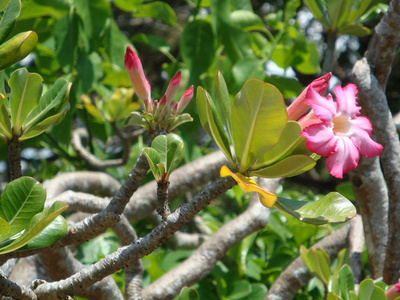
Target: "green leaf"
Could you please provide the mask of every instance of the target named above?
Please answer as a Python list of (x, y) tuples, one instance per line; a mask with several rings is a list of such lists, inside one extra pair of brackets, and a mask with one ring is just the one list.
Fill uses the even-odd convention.
[(265, 25), (261, 18), (256, 14), (250, 11), (246, 10), (236, 10), (230, 13), (230, 23), (235, 26), (237, 26), (243, 30), (246, 31), (251, 31), (256, 30), (264, 32), (266, 31)]
[(173, 56), (170, 52), (171, 47), (170, 47), (166, 41), (166, 40), (156, 36), (142, 33), (133, 36), (131, 40), (133, 41), (131, 42), (138, 42), (143, 43), (159, 51), (168, 57), (171, 61), (175, 61), (175, 59)]
[(38, 37), (36, 33), (32, 31), (23, 32), (13, 37), (4, 43), (0, 45), (0, 70), (1, 70), (16, 63), (26, 57), (35, 47), (38, 41)]
[(180, 295), (175, 299), (177, 300), (200, 300), (200, 297), (196, 289), (188, 287), (184, 287), (181, 291)]
[(22, 125), (23, 131), (29, 130), (34, 126), (43, 121), (51, 115), (53, 109), (53, 114), (60, 113), (59, 108), (68, 100), (68, 96), (70, 85), (66, 79), (59, 78), (45, 94), (41, 98), (38, 105), (30, 112), (28, 116), (24, 121)]
[(220, 110), (223, 122), (226, 127), (228, 131), (229, 136), (232, 138), (231, 118), (230, 114), (231, 108), (231, 102), (229, 92), (226, 83), (222, 74), (220, 71), (216, 71), (215, 74), (214, 79), (214, 83), (217, 102)]
[(204, 20), (194, 20), (186, 25), (181, 36), (180, 51), (183, 60), (191, 72), (191, 76), (196, 79), (203, 73), (206, 72), (213, 61), (215, 56), (214, 41), (214, 34), (210, 23)]
[[(10, 0), (12, 1), (8, 1), (8, 3), (4, 10), (4, 11), (1, 17), (0, 24), (0, 44), (3, 43), (9, 34), (13, 29), (15, 25), (16, 20), (18, 17), (21, 11), (21, 4), (20, 0)], [(2, 8), (4, 6), (3, 2), (2, 4)], [(1, 65), (3, 64), (2, 62)]]
[(41, 233), (52, 221), (66, 209), (68, 208), (68, 205), (59, 201), (55, 201), (50, 209), (46, 209), (32, 217), (27, 225), (23, 234), (16, 238), (12, 243), (1, 248), (0, 251), (1, 254), (8, 253), (18, 249), (25, 245)]
[(277, 161), (288, 154), (293, 147), (298, 143), (299, 139), (304, 139), (300, 135), (302, 128), (299, 123), (293, 121), (289, 121), (286, 126), (278, 142), (275, 146), (265, 153), (255, 161), (255, 163), (251, 166), (250, 170), (256, 170), (267, 166)]
[(347, 25), (339, 29), (339, 34), (345, 34), (357, 36), (359, 37), (363, 37), (368, 35), (371, 34), (371, 30), (364, 26), (358, 23), (350, 23), (352, 24), (347, 24)]
[(337, 31), (337, 27), (340, 16), (344, 13), (345, 6), (346, 0), (328, 0), (327, 3), (327, 10), (330, 22), (330, 27), (333, 32)]
[(356, 1), (358, 2), (356, 6), (354, 6), (352, 11), (350, 13), (346, 19), (347, 24), (348, 23), (351, 23), (355, 21), (361, 17), (368, 8), (371, 2), (371, 0), (364, 0), (360, 1)]
[(308, 8), (314, 16), (325, 28), (328, 27), (329, 27), (329, 22), (326, 17), (323, 6), (323, 2), (320, 0), (304, 0), (304, 3)]
[(347, 221), (356, 215), (356, 210), (353, 204), (347, 199), (338, 193), (333, 192), (316, 201), (312, 201), (308, 202), (304, 201), (297, 201), (278, 197), (278, 199), (274, 206), (276, 208), (282, 212), (290, 215), (306, 223), (318, 225), (329, 223), (341, 223)]
[(160, 164), (161, 161), (160, 156), (155, 148), (147, 147), (142, 150), (142, 151), (146, 157), (149, 164), (151, 170), (156, 181), (159, 182), (161, 179), (163, 174), (161, 174), (160, 170), (157, 165)]
[(23, 141), (25, 140), (39, 135), (45, 131), (49, 128), (56, 125), (60, 123), (65, 116), (66, 112), (68, 111), (70, 106), (67, 102), (60, 110), (61, 110), (61, 112), (57, 114), (51, 116), (45, 119), (39, 123), (30, 128), (25, 131), (19, 139), (19, 141)]
[(38, 235), (22, 248), (27, 249), (40, 248), (49, 246), (53, 244), (64, 236), (68, 228), (66, 220), (60, 215), (59, 215)]
[(348, 248), (345, 248), (340, 251), (337, 258), (337, 264), (333, 272), (333, 274), (338, 276), (341, 269), (348, 261), (348, 258), (349, 252)]
[(236, 156), (240, 164), (238, 173), (245, 172), (255, 160), (276, 145), (286, 126), (287, 118), (286, 107), (281, 94), (275, 87), (271, 85), (258, 80), (248, 80), (236, 96), (232, 104), (231, 114), (233, 141)]
[(6, 8), (10, 1), (11, 0), (1, 0), (0, 3), (0, 12), (1, 12)]
[(135, 10), (142, 4), (142, 0), (114, 0), (113, 3), (120, 9), (124, 11), (131, 12)]
[(177, 18), (177, 17), (174, 11), (171, 7), (171, 6), (164, 2), (160, 1), (155, 1), (150, 3), (141, 5), (137, 8), (136, 12), (134, 12), (134, 16), (139, 18), (142, 17), (147, 17), (159, 20), (165, 23), (165, 24), (172, 25), (176, 24)]
[(140, 126), (148, 130), (149, 132), (151, 129), (151, 125), (146, 118), (145, 118), (138, 112), (132, 112), (126, 119), (124, 122), (125, 127), (126, 126), (133, 125)]
[(343, 300), (349, 300), (349, 291), (355, 290), (354, 289), (354, 282), (355, 284), (354, 276), (353, 272), (350, 266), (346, 264), (341, 269), (339, 273), (339, 283), (341, 294)]
[(249, 282), (245, 280), (238, 280), (240, 281), (235, 281), (230, 283), (229, 286), (228, 293), (226, 297), (233, 300), (238, 299), (246, 299), (246, 297), (250, 294), (252, 290), (250, 282)]
[(256, 79), (263, 80), (265, 76), (264, 67), (264, 61), (258, 58), (254, 57), (245, 57), (234, 64), (232, 68), (232, 74), (235, 79), (237, 86), (241, 87), (245, 83), (248, 78), (252, 78)]
[(172, 118), (169, 120), (168, 121), (168, 132), (170, 132), (177, 127), (182, 124), (188, 122), (192, 122), (193, 120), (193, 119), (190, 114), (186, 113), (179, 115), (176, 117)]
[(172, 172), (179, 164), (183, 158), (184, 153), (183, 149), (184, 147), (184, 143), (182, 139), (177, 135), (172, 133), (167, 135), (160, 135), (155, 138), (150, 146), (156, 150), (160, 158), (160, 164), (164, 167), (166, 174), (167, 172), (166, 178), (167, 182), (169, 177)]
[(326, 251), (319, 249), (313, 249), (311, 248), (307, 250), (303, 245), (300, 248), (300, 254), (304, 263), (307, 267), (311, 273), (312, 273), (317, 277), (323, 282), (326, 287), (327, 285), (331, 274), (330, 269), (330, 259)]
[(252, 291), (247, 297), (247, 299), (258, 300), (263, 300), (265, 297), (268, 291), (266, 286), (262, 284), (258, 283), (254, 283), (250, 286), (252, 287)]
[(10, 229), (10, 224), (4, 219), (0, 217), (0, 240), (2, 240), (2, 235), (7, 235), (5, 234), (9, 233)]
[(329, 292), (327, 295), (327, 300), (344, 300), (339, 296), (337, 295), (332, 292)]
[(252, 170), (249, 172), (249, 176), (256, 176), (260, 177), (269, 178), (290, 177), (298, 175), (307, 171), (314, 167), (316, 163), (316, 161), (310, 157), (306, 155), (298, 154), (300, 155), (292, 155), (285, 158), (271, 166), (266, 167), (256, 170)]
[(19, 132), (25, 119), (28, 115), (34, 108), (38, 106), (42, 91), (42, 82), (43, 80), (41, 76), (35, 73), (29, 73), (24, 67), (13, 72), (11, 76), (9, 81), (9, 85), (11, 89), (10, 99), (10, 103), (11, 115), (14, 132), (14, 134), (19, 134)]
[(57, 58), (59, 62), (62, 67), (68, 66), (68, 69), (70, 69), (74, 63), (76, 56), (76, 50), (78, 45), (79, 27), (79, 19), (75, 9), (71, 9), (69, 13), (61, 18), (57, 23), (54, 30), (54, 34), (56, 49)]
[(10, 120), (9, 116), (8, 107), (5, 102), (7, 100), (3, 99), (0, 99), (0, 137), (7, 141), (7, 140), (12, 139), (12, 129)]
[(232, 165), (236, 165), (235, 164), (230, 148), (230, 146), (227, 135), (222, 124), (222, 122), (219, 116), (208, 92), (201, 87), (198, 87), (196, 100), (197, 108), (201, 124), (217, 145), (222, 151), (231, 163)]
[(367, 300), (387, 300), (384, 290), (380, 287), (376, 285), (374, 285), (374, 283), (372, 279), (365, 279), (361, 283), (360, 282), (358, 299)]
[(43, 210), (46, 197), (46, 193), (42, 185), (31, 177), (22, 177), (17, 179), (16, 179), (9, 183), (1, 195), (0, 202), (0, 217), (7, 221), (11, 227), (9, 233), (1, 237), (3, 240), (20, 232), (26, 228), (32, 217)]

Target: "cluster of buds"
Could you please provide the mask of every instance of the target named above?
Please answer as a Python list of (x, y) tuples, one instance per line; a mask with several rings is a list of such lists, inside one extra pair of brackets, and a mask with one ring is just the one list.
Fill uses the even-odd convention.
[(151, 101), (151, 87), (144, 74), (142, 65), (140, 60), (136, 53), (128, 46), (126, 50), (125, 59), (124, 61), (127, 72), (136, 94), (143, 102), (144, 113), (133, 112), (127, 120), (126, 125), (139, 125), (146, 128), (151, 133), (161, 130), (165, 130), (169, 132), (177, 126), (185, 122), (193, 121), (189, 114), (181, 114), (193, 97), (193, 86), (186, 90), (178, 102), (173, 101), (181, 83), (181, 72), (179, 71), (171, 80), (164, 96), (159, 100)]

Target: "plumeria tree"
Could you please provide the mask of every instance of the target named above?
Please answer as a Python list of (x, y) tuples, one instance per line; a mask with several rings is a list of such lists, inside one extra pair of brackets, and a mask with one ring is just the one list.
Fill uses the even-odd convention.
[[(8, 170), (0, 200), (0, 296), (22, 299), (217, 299), (394, 299), (400, 295), (398, 285), (400, 253), (398, 242), (398, 158), (400, 154), (398, 137), (386, 96), (394, 94), (389, 77), (400, 38), (399, 27), (400, 1), (393, 0), (389, 6), (383, 2), (348, 0), (259, 2), (220, 0), (169, 3), (162, 1), (77, 1), (8, 0), (0, 3), (0, 135)], [(362, 54), (350, 47), (344, 53), (334, 45), (340, 38), (359, 43), (369, 42), (365, 57), (354, 63)], [(26, 159), (29, 152), (38, 154), (43, 147), (50, 150), (50, 158)], [(277, 67), (284, 71), (279, 75), (270, 75)], [(309, 26), (303, 22), (307, 15)]]

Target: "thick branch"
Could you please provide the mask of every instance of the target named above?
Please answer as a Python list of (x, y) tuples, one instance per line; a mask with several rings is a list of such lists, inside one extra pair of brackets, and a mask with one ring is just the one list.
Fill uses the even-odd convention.
[(9, 170), (10, 180), (11, 181), (18, 178), (22, 176), (21, 165), (21, 151), (22, 145), (20, 141), (19, 142), (18, 137), (14, 136), (13, 139), (9, 140), (8, 143), (8, 166)]
[(221, 178), (210, 184), (190, 202), (183, 205), (170, 215), (168, 217), (166, 221), (155, 228), (148, 235), (129, 246), (121, 248), (114, 253), (67, 279), (52, 283), (47, 283), (39, 286), (37, 290), (37, 294), (40, 299), (52, 300), (70, 294), (74, 294), (83, 287), (88, 286), (113, 273), (129, 265), (142, 257), (151, 253), (188, 222), (201, 210), (210, 203), (213, 199), (234, 186), (237, 183), (230, 177), (225, 178)]

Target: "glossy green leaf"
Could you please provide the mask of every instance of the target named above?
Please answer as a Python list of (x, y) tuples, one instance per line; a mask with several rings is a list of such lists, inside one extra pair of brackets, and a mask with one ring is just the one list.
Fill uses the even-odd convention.
[(155, 1), (150, 3), (140, 5), (134, 13), (135, 18), (136, 17), (147, 17), (159, 20), (169, 25), (173, 25), (177, 22), (177, 17), (174, 11), (169, 4), (166, 3), (161, 1)]
[(147, 147), (142, 150), (142, 151), (146, 157), (149, 164), (151, 170), (156, 181), (158, 182), (162, 179), (163, 173), (161, 174), (159, 167), (156, 165), (160, 164), (161, 161), (160, 156), (155, 148)]
[(24, 121), (22, 127), (23, 131), (28, 130), (44, 120), (46, 118), (50, 116), (53, 111), (54, 115), (56, 113), (60, 113), (59, 108), (68, 100), (68, 96), (70, 85), (65, 79), (60, 78), (56, 81), (46, 93), (41, 97), (38, 105), (32, 110)]
[(231, 114), (233, 142), (236, 156), (240, 164), (238, 173), (246, 171), (255, 160), (276, 145), (286, 126), (287, 118), (286, 107), (281, 94), (275, 87), (271, 85), (258, 80), (248, 80), (236, 96), (232, 104)]
[(234, 64), (232, 68), (232, 74), (235, 80), (238, 87), (242, 87), (245, 83), (248, 78), (263, 80), (265, 76), (264, 65), (264, 61), (258, 58), (254, 57), (245, 57)]
[(230, 22), (233, 26), (237, 26), (244, 30), (245, 31), (251, 31), (256, 30), (264, 32), (266, 31), (265, 25), (261, 18), (256, 14), (250, 11), (246, 10), (236, 10), (230, 13)]
[(204, 20), (195, 20), (190, 22), (185, 26), (181, 36), (180, 49), (180, 53), (184, 62), (188, 67), (194, 79), (198, 78), (202, 73), (206, 72), (212, 63), (215, 57), (214, 40), (214, 34), (210, 23)]
[(46, 193), (43, 186), (38, 182), (32, 178), (28, 177), (23, 177), (16, 179), (9, 183), (1, 195), (0, 202), (0, 217), (6, 220), (10, 224), (11, 228), (8, 234), (1, 238), (5, 239), (24, 230), (32, 217), (43, 210), (46, 197)]
[(358, 19), (365, 13), (369, 6), (371, 2), (371, 0), (363, 0), (361, 1), (357, 1), (357, 6), (354, 6), (352, 11), (350, 13), (346, 19), (347, 23), (351, 23), (357, 20)]
[(1, 12), (6, 8), (10, 1), (11, 0), (0, 0), (0, 12)]
[(67, 102), (60, 110), (61, 110), (61, 112), (57, 114), (51, 116), (45, 119), (39, 123), (30, 128), (25, 131), (19, 139), (19, 141), (23, 141), (30, 138), (37, 136), (41, 134), (49, 128), (56, 125), (60, 123), (65, 116), (66, 112), (68, 111), (70, 106)]
[(366, 279), (362, 281), (359, 286), (359, 299), (367, 300), (371, 299), (372, 300), (371, 295), (373, 294), (374, 288), (374, 284), (372, 279)]
[(305, 47), (305, 51), (300, 51), (295, 53), (297, 54), (293, 67), (300, 72), (308, 75), (315, 74), (321, 72), (320, 63), (320, 57), (318, 48), (316, 44), (311, 42), (305, 42), (304, 47)]
[(141, 5), (142, 1), (143, 0), (114, 0), (113, 3), (120, 9), (129, 12), (131, 12), (137, 9), (137, 7)]
[(175, 299), (177, 300), (200, 300), (200, 297), (196, 289), (189, 287), (184, 287), (181, 291), (180, 295)]
[(54, 37), (56, 41), (56, 50), (57, 58), (59, 62), (62, 67), (66, 66), (71, 67), (73, 64), (76, 57), (76, 50), (78, 45), (79, 27), (79, 17), (78, 17), (75, 9), (71, 9), (68, 15), (63, 16), (57, 23), (54, 30)]
[(329, 292), (327, 295), (327, 300), (344, 300), (339, 296), (337, 295), (332, 292)]
[(234, 300), (237, 299), (246, 299), (246, 298), (251, 292), (251, 285), (249, 281), (243, 280), (240, 280), (232, 282), (228, 285), (228, 289), (227, 298), (230, 299)]
[(329, 22), (326, 17), (325, 14), (323, 6), (323, 2), (320, 0), (304, 0), (304, 3), (308, 8), (317, 20), (325, 27), (329, 27)]
[(329, 278), (331, 274), (330, 267), (330, 259), (326, 251), (319, 249), (307, 249), (302, 245), (300, 248), (300, 254), (302, 259), (304, 263), (311, 273), (317, 277), (323, 282), (325, 286), (327, 286)]
[[(13, 29), (15, 25), (16, 20), (20, 14), (21, 10), (21, 1), (19, 0), (12, 0), (10, 1), (5, 1), (1, 4), (1, 8), (4, 8), (0, 10), (4, 12), (3, 13), (0, 20), (0, 44), (3, 43), (9, 34)], [(7, 5), (4, 10), (5, 3), (7, 3)], [(3, 63), (0, 64), (3, 65)]]
[(232, 137), (231, 118), (230, 114), (231, 108), (231, 101), (228, 89), (226, 83), (222, 74), (220, 71), (216, 71), (215, 74), (214, 78), (214, 82), (216, 98), (217, 103), (220, 110), (223, 122), (226, 127), (228, 131), (229, 136)]
[(139, 112), (132, 112), (126, 119), (124, 122), (125, 127), (126, 126), (133, 125), (140, 126), (148, 130), (149, 132), (151, 129), (151, 125), (147, 120), (147, 119), (142, 116)]
[(371, 30), (364, 26), (358, 23), (352, 23), (340, 28), (339, 33), (341, 34), (345, 34), (352, 35), (360, 37), (366, 36), (370, 34), (371, 34)]
[(354, 283), (355, 283), (354, 279), (354, 275), (352, 270), (350, 266), (346, 264), (341, 269), (339, 273), (339, 283), (341, 294), (343, 300), (349, 300), (349, 291), (354, 290)]
[(4, 219), (0, 217), (0, 240), (2, 240), (2, 235), (7, 235), (5, 234), (9, 233), (10, 229), (10, 224)]
[(24, 232), (19, 236), (10, 244), (4, 247), (0, 248), (0, 253), (2, 254), (14, 251), (24, 246), (33, 239), (37, 236), (58, 216), (66, 209), (68, 208), (68, 205), (59, 201), (53, 203), (50, 209), (44, 209), (42, 212), (38, 213), (31, 218), (28, 224), (25, 225), (26, 227)]
[(41, 76), (35, 73), (29, 73), (24, 67), (13, 72), (11, 76), (9, 81), (9, 85), (11, 89), (10, 100), (10, 104), (12, 123), (14, 128), (14, 132), (18, 134), (23, 123), (30, 112), (38, 106), (42, 91), (42, 82), (43, 80)]
[(167, 174), (166, 179), (167, 180), (172, 172), (179, 164), (183, 158), (184, 153), (183, 148), (184, 150), (184, 143), (182, 139), (177, 135), (172, 133), (167, 135), (160, 135), (156, 137), (153, 141), (151, 145), (158, 153), (160, 157), (160, 162), (164, 167)]
[(328, 0), (327, 3), (327, 10), (330, 22), (330, 27), (333, 32), (337, 31), (337, 25), (340, 17), (344, 12), (346, 0)]
[(14, 36), (3, 44), (0, 44), (0, 70), (1, 70), (16, 63), (26, 57), (35, 47), (38, 41), (38, 37), (36, 33), (32, 31), (26, 31), (28, 32), (23, 32)]
[(32, 240), (22, 248), (25, 249), (40, 248), (49, 246), (53, 244), (64, 236), (67, 230), (68, 226), (66, 221), (60, 214), (38, 235)]
[(338, 275), (333, 274), (329, 279), (328, 288), (329, 291), (334, 293), (335, 295), (339, 295), (340, 293), (339, 279)]
[(255, 163), (251, 166), (251, 170), (256, 170), (267, 166), (277, 161), (288, 154), (293, 147), (298, 143), (299, 139), (304, 139), (300, 135), (302, 128), (299, 123), (293, 121), (289, 121), (286, 126), (278, 142), (275, 146), (265, 153), (255, 161)]
[(308, 156), (299, 154), (300, 155), (292, 155), (287, 157), (276, 163), (271, 166), (261, 168), (257, 170), (253, 170), (249, 172), (249, 176), (255, 176), (267, 178), (292, 177), (305, 172), (309, 170), (315, 166), (316, 162), (315, 160)]
[(349, 250), (350, 249), (346, 248), (340, 251), (337, 258), (337, 264), (333, 272), (333, 275), (337, 275), (338, 276), (340, 271), (343, 266), (343, 265), (347, 264), (348, 260)]
[(297, 201), (278, 197), (278, 199), (274, 206), (276, 208), (282, 212), (290, 215), (306, 223), (318, 225), (329, 223), (341, 223), (347, 221), (356, 215), (356, 210), (353, 204), (347, 199), (338, 193), (332, 192), (317, 201), (312, 201), (308, 202), (304, 201)]
[(247, 296), (247, 299), (258, 300), (262, 300), (264, 299), (266, 295), (268, 290), (266, 286), (260, 283), (254, 283), (251, 285), (252, 289), (251, 293)]
[(233, 165), (235, 164), (230, 148), (229, 141), (221, 120), (212, 101), (210, 96), (207, 91), (200, 87), (198, 87), (197, 92), (196, 103), (200, 121), (203, 127), (212, 138), (217, 145), (222, 151), (228, 159)]
[(184, 123), (191, 122), (193, 121), (193, 119), (190, 114), (185, 113), (173, 118), (172, 117), (169, 121), (168, 119), (168, 131), (170, 132), (177, 127)]
[(4, 99), (0, 99), (0, 137), (7, 141), (8, 139), (12, 139), (12, 129), (10, 119), (9, 117), (8, 106), (6, 103), (7, 100)]

